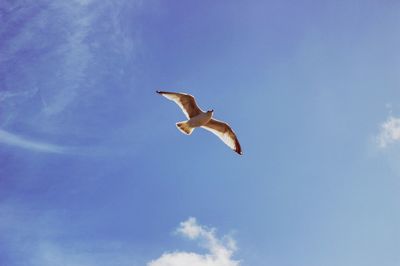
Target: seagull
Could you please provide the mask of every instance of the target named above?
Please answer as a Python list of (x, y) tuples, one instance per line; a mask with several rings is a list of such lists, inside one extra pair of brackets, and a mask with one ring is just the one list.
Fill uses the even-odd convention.
[(201, 127), (213, 133), (217, 136), (227, 145), (233, 150), (237, 153), (241, 155), (243, 154), (240, 144), (234, 132), (230, 126), (226, 123), (212, 118), (214, 110), (209, 110), (206, 112), (202, 111), (197, 105), (194, 96), (184, 93), (180, 93), (160, 91), (155, 91), (159, 94), (176, 103), (182, 110), (186, 116), (188, 120), (176, 123), (177, 128), (183, 133), (187, 135), (191, 134), (195, 128)]

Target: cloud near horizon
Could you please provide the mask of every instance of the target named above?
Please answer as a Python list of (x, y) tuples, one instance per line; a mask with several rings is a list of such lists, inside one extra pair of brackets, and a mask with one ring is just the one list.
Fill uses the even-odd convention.
[(392, 117), (394, 116), (389, 116), (387, 120), (383, 123), (381, 124), (380, 128), (381, 128), (380, 132), (376, 138), (378, 146), (381, 148), (385, 148), (389, 145), (400, 141), (400, 118)]
[(236, 245), (234, 240), (230, 236), (225, 236), (221, 239), (218, 239), (215, 233), (215, 229), (206, 227), (198, 224), (195, 218), (192, 217), (181, 223), (176, 232), (181, 235), (190, 239), (199, 241), (204, 248), (209, 252), (205, 254), (200, 254), (192, 252), (180, 252), (182, 251), (168, 252), (164, 253), (161, 257), (148, 263), (147, 266), (226, 266), (239, 266), (240, 262), (232, 259), (232, 255), (236, 250)]

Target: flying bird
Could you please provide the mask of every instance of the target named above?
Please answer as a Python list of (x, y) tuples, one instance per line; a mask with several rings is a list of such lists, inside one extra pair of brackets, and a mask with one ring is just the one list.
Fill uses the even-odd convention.
[(213, 133), (218, 136), (221, 140), (233, 150), (237, 153), (241, 155), (243, 154), (240, 144), (234, 132), (230, 126), (226, 123), (212, 118), (214, 110), (209, 110), (206, 112), (202, 111), (197, 105), (194, 96), (190, 95), (190, 94), (160, 91), (155, 91), (159, 94), (176, 103), (182, 110), (186, 116), (188, 120), (176, 123), (177, 128), (183, 133), (187, 135), (191, 134), (195, 128), (201, 127)]

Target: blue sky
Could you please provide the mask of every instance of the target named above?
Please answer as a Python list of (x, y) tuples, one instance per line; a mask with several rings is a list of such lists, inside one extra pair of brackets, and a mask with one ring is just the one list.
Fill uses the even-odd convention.
[[(398, 162), (400, 158), (400, 34), (400, 4), (395, 1), (207, 1), (93, 1), (7, 1), (0, 2), (0, 105), (0, 264), (12, 266), (27, 265), (132, 265), (163, 266), (167, 265), (270, 266), (370, 265), (395, 266), (400, 265), (400, 168)], [(215, 117), (229, 122), (236, 132), (244, 150), (244, 156), (238, 156), (213, 135), (199, 128), (189, 137), (181, 134), (174, 125), (185, 117), (176, 105), (156, 94), (155, 90), (178, 91), (193, 94), (202, 108), (215, 110)]]

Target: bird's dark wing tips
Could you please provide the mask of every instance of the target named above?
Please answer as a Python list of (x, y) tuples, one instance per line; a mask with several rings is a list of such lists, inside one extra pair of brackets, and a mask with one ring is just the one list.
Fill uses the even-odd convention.
[(243, 152), (240, 146), (238, 148), (237, 146), (234, 150), (237, 154), (242, 155), (243, 155)]
[(243, 152), (240, 144), (236, 137), (235, 138), (235, 152), (239, 154), (239, 155), (243, 155)]

